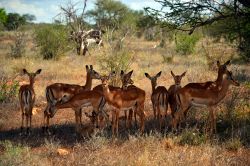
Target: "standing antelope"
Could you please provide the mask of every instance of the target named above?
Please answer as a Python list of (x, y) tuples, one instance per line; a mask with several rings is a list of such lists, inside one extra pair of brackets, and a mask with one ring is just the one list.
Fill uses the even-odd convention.
[(119, 114), (121, 110), (133, 108), (136, 112), (140, 118), (141, 121), (140, 130), (142, 134), (144, 131), (144, 122), (145, 116), (144, 109), (145, 95), (145, 91), (141, 89), (136, 87), (134, 88), (129, 88), (125, 90), (120, 89), (110, 90), (108, 83), (109, 79), (114, 76), (115, 72), (113, 72), (108, 75), (110, 76), (102, 76), (101, 78), (103, 89), (103, 93), (107, 103), (115, 108), (112, 111), (112, 134), (118, 136), (118, 134)]
[[(134, 83), (132, 79), (131, 80), (131, 76), (133, 72), (133, 70), (125, 74), (123, 70), (121, 70), (120, 77), (121, 77), (122, 85), (122, 89), (124, 90), (134, 88), (136, 88), (136, 86), (132, 84)], [(135, 110), (131, 109), (129, 109), (129, 115), (127, 117), (127, 112), (128, 110), (124, 110), (125, 118), (125, 120), (126, 128), (130, 128), (132, 123), (132, 118), (134, 114), (135, 124), (136, 126), (137, 124), (136, 114)]]
[(152, 103), (154, 115), (154, 118), (158, 117), (157, 118), (157, 119), (159, 122), (160, 131), (161, 129), (164, 117), (163, 115), (165, 114), (165, 118), (167, 116), (168, 104), (168, 93), (167, 89), (163, 86), (157, 86), (157, 82), (158, 76), (159, 78), (161, 74), (161, 70), (160, 72), (156, 74), (156, 75), (152, 77), (147, 73), (145, 73), (145, 75), (149, 80), (150, 78), (152, 89), (151, 101)]
[(37, 74), (40, 74), (41, 70), (42, 69), (38, 69), (35, 73), (30, 73), (25, 69), (23, 69), (23, 73), (28, 75), (29, 76), (30, 84), (24, 85), (21, 86), (19, 90), (19, 100), (22, 113), (22, 117), (21, 132), (21, 134), (23, 130), (24, 116), (26, 117), (26, 126), (27, 130), (26, 131), (28, 135), (30, 132), (32, 117), (32, 110), (34, 105), (35, 99), (34, 84), (35, 78)]
[[(126, 74), (125, 75), (123, 71), (121, 71), (121, 75), (120, 76), (122, 84), (122, 88), (126, 87), (130, 84), (132, 85), (134, 83), (132, 79), (131, 80), (131, 76), (133, 72), (133, 70), (131, 71)], [(103, 88), (102, 84), (100, 84), (93, 88), (94, 91), (98, 91), (103, 94)], [(131, 123), (130, 120), (127, 124), (128, 117), (127, 116), (127, 110), (124, 110), (125, 114), (125, 123), (127, 128), (129, 128)], [(121, 89), (120, 87), (116, 87), (109, 85), (108, 85), (110, 90), (112, 91), (114, 90)], [(99, 117), (101, 122), (103, 118), (102, 115), (103, 114), (99, 114), (98, 119)]]
[[(216, 133), (216, 124), (215, 120), (216, 116), (212, 107), (213, 106), (215, 106), (225, 97), (230, 85), (232, 84), (239, 87), (239, 83), (234, 80), (231, 72), (227, 70), (227, 66), (230, 62), (231, 61), (227, 61), (225, 64), (221, 65), (220, 64), (218, 60), (217, 64), (219, 68), (217, 81), (213, 82), (211, 81), (203, 83), (192, 83), (188, 84), (182, 88), (177, 91), (177, 102), (179, 106), (178, 110), (175, 114), (174, 118), (172, 122), (173, 123), (173, 127), (176, 128), (176, 126), (180, 118), (184, 115), (186, 116), (188, 110), (193, 106), (205, 107), (209, 107), (210, 128), (210, 132), (211, 134), (215, 131)], [(222, 76), (225, 75), (225, 77)]]
[(46, 87), (46, 94), (47, 104), (46, 108), (44, 112), (44, 129), (47, 130), (48, 130), (49, 122), (49, 118), (51, 118), (55, 115), (56, 111), (57, 110), (50, 109), (51, 107), (63, 99), (63, 100), (67, 100), (69, 99), (76, 94), (81, 92), (84, 91), (91, 90), (92, 84), (92, 79), (99, 79), (100, 77), (100, 75), (94, 70), (92, 65), (90, 65), (90, 68), (87, 64), (86, 66), (86, 69), (87, 73), (86, 78), (86, 82), (84, 86), (72, 84), (59, 83), (55, 83), (50, 85)]
[(175, 75), (171, 70), (171, 74), (174, 79), (175, 84), (171, 85), (168, 90), (169, 96), (169, 100), (168, 100), (171, 110), (172, 119), (174, 116), (174, 114), (177, 108), (176, 101), (176, 95), (177, 89), (178, 91), (181, 87), (181, 81), (184, 76), (185, 76), (186, 72), (185, 72), (180, 75)]
[(83, 91), (75, 95), (67, 101), (62, 101), (62, 103), (59, 102), (50, 108), (53, 112), (54, 111), (58, 109), (68, 108), (72, 108), (75, 112), (76, 127), (76, 131), (78, 132), (80, 131), (82, 111), (81, 110), (82, 107), (85, 107), (92, 106), (94, 110), (98, 113), (102, 110), (105, 104), (105, 100), (103, 96), (100, 92), (91, 90), (93, 91)]

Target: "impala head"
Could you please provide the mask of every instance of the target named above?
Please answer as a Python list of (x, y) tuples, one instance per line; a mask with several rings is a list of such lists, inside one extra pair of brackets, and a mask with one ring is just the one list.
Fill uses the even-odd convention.
[(161, 70), (160, 72), (156, 74), (156, 75), (152, 77), (147, 73), (145, 73), (145, 76), (149, 79), (151, 80), (152, 87), (156, 87), (157, 85), (157, 80), (159, 76), (160, 78), (161, 74)]
[(175, 75), (171, 70), (171, 74), (174, 79), (175, 83), (175, 85), (180, 85), (181, 83), (182, 78), (185, 76), (186, 72), (186, 71), (180, 75)]
[(87, 74), (89, 75), (91, 79), (100, 79), (100, 77), (99, 73), (94, 70), (92, 65), (88, 66), (87, 64), (86, 66)]
[(30, 73), (25, 69), (23, 69), (23, 74), (25, 74), (29, 76), (30, 84), (33, 84), (34, 82), (34, 80), (36, 76), (37, 75), (41, 73), (42, 69), (38, 69), (35, 73)]
[(235, 86), (240, 86), (240, 85), (233, 77), (233, 75), (231, 71), (227, 71), (226, 76), (226, 78), (230, 83), (231, 84)]
[(102, 85), (103, 87), (107, 87), (108, 86), (108, 82), (110, 79), (111, 78), (115, 77), (115, 72), (114, 71), (112, 72), (107, 76), (105, 75), (100, 77), (101, 81), (102, 81)]
[(224, 75), (222, 74), (226, 74), (228, 70), (227, 71), (227, 66), (230, 65), (230, 60), (228, 60), (228, 61), (221, 65), (219, 61), (217, 61), (218, 73)]
[(129, 84), (133, 85), (134, 82), (133, 81), (131, 78), (131, 76), (133, 72), (133, 70), (132, 70), (126, 74), (125, 74), (123, 70), (122, 69), (120, 75), (122, 83), (122, 87), (125, 87), (126, 88)]

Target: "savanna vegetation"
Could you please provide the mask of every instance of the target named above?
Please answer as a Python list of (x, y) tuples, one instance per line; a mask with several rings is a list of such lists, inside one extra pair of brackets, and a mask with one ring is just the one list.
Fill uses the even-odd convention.
[[(161, 0), (157, 1), (163, 8), (161, 10), (150, 7), (142, 11), (134, 11), (120, 1), (110, 0), (95, 0), (95, 7), (91, 10), (85, 10), (84, 3), (80, 3), (84, 9), (83, 16), (78, 14), (77, 22), (70, 22), (64, 11), (72, 11), (78, 7), (70, 4), (61, 8), (63, 17), (57, 18), (52, 24), (32, 23), (35, 17), (29, 14), (23, 15), (15, 13), (7, 13), (5, 9), (0, 9), (0, 133), (0, 165), (249, 165), (250, 145), (250, 100), (249, 31), (249, 5), (247, 1), (236, 0), (230, 1), (171, 1)], [(146, 91), (145, 110), (145, 133), (141, 135), (138, 127), (133, 121), (132, 128), (126, 129), (124, 113), (120, 112), (119, 125), (119, 136), (112, 140), (112, 129), (108, 126), (102, 130), (94, 127), (89, 119), (83, 114), (82, 119), (83, 123), (81, 133), (75, 133), (75, 115), (72, 109), (60, 109), (51, 120), (50, 127), (51, 135), (44, 133), (42, 129), (44, 112), (46, 104), (45, 88), (55, 82), (84, 85), (86, 78), (85, 65), (93, 65), (94, 70), (101, 74), (109, 74), (112, 70), (119, 74), (122, 69), (126, 72), (133, 70), (132, 78), (134, 85)], [(151, 98), (152, 89), (150, 82), (144, 73), (154, 75), (161, 71), (161, 75), (158, 79), (157, 85), (168, 88), (175, 83), (170, 71), (172, 71), (177, 75), (187, 71), (181, 82), (182, 87), (191, 82), (198, 82), (215, 81), (218, 70), (216, 63), (219, 59), (221, 63), (231, 60), (231, 65), (227, 67), (233, 74), (233, 78), (240, 83), (239, 87), (234, 86), (230, 87), (225, 98), (214, 107), (217, 115), (217, 132), (211, 136), (206, 130), (209, 119), (209, 109), (205, 107), (196, 107), (189, 110), (186, 118), (177, 132), (173, 132), (167, 127), (159, 131), (158, 121), (154, 119)], [(29, 78), (22, 73), (24, 68), (31, 72), (42, 69), (41, 73), (35, 77), (34, 91), (37, 95), (32, 113), (31, 135), (20, 135), (21, 117), (18, 95), (19, 87), (29, 83)], [(81, 56), (77, 55), (75, 44), (70, 38), (70, 33), (79, 25), (85, 30), (100, 28), (106, 32), (102, 35), (103, 47), (94, 44), (88, 46), (88, 54)], [(112, 81), (112, 85), (121, 86), (120, 77), (116, 76)], [(102, 83), (100, 80), (93, 80), (92, 88)], [(92, 107), (82, 109), (88, 113), (92, 112)], [(171, 122), (170, 112), (166, 120), (166, 124)], [(108, 112), (111, 120), (111, 111)]]

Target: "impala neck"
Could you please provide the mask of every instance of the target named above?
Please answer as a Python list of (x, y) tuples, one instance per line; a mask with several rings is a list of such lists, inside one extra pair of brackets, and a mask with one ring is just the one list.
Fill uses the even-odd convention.
[(230, 82), (226, 79), (228, 78), (224, 78), (222, 82), (222, 87), (218, 92), (218, 101), (222, 100), (224, 97), (225, 97), (230, 85)]
[(217, 85), (218, 85), (222, 84), (223, 78), (223, 72), (222, 74), (219, 70), (218, 72), (218, 75), (216, 81), (215, 80), (216, 84)]
[(30, 78), (30, 85), (33, 89), (34, 83), (34, 78)]
[(156, 84), (152, 82), (151, 81), (152, 90), (152, 94), (154, 92), (156, 88)]
[(103, 86), (103, 93), (104, 95), (106, 100), (111, 101), (111, 95), (110, 90), (108, 86)]
[(87, 73), (85, 87), (84, 85), (86, 91), (87, 90), (91, 90), (92, 85), (92, 81), (91, 74), (89, 73)]

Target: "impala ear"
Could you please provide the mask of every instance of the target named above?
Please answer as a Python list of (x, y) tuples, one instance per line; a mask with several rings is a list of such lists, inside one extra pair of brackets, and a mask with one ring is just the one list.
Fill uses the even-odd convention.
[(151, 79), (150, 75), (147, 73), (145, 73), (145, 76), (150, 79)]
[(157, 73), (156, 78), (157, 76), (157, 78), (161, 76), (162, 71), (158, 72), (160, 73)]
[(87, 65), (85, 66), (87, 71), (89, 70), (89, 66)]
[(124, 75), (124, 71), (122, 69), (120, 74), (121, 76)]
[(93, 70), (93, 66), (91, 64), (90, 66), (90, 70)]
[(23, 69), (23, 74), (29, 74), (26, 69)]
[(230, 65), (231, 61), (229, 60), (223, 65)]
[(128, 76), (132, 77), (131, 76), (133, 72), (133, 70), (132, 70), (128, 73)]
[(218, 60), (217, 62), (217, 67), (219, 67), (220, 66), (220, 62)]
[(183, 77), (184, 77), (186, 73), (186, 71), (180, 76)]
[(41, 73), (42, 69), (38, 69), (35, 74), (36, 74), (36, 75)]
[(175, 77), (175, 75), (171, 70), (171, 73), (172, 77)]

